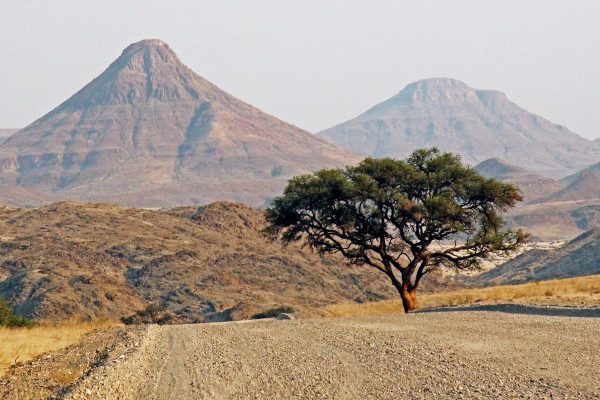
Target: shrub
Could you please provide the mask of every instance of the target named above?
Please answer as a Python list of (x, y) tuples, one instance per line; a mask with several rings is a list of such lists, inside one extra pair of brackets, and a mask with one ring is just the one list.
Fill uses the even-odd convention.
[(295, 311), (293, 307), (289, 306), (278, 306), (276, 307), (270, 308), (266, 310), (259, 313), (255, 314), (250, 318), (252, 319), (256, 319), (273, 318), (280, 314), (287, 313), (294, 313)]
[(127, 325), (140, 324), (157, 324), (161, 325), (166, 324), (173, 321), (174, 317), (172, 314), (166, 311), (159, 305), (153, 304), (149, 304), (145, 309), (137, 311), (136, 313), (130, 316), (121, 318), (122, 322)]
[(7, 327), (28, 327), (34, 325), (34, 322), (22, 316), (16, 315), (14, 314), (12, 309), (6, 300), (0, 299), (0, 326)]

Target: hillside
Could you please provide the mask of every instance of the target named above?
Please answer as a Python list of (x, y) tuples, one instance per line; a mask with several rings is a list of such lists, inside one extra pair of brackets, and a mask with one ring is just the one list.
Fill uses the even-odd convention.
[(588, 231), (559, 248), (551, 250), (532, 250), (522, 254), (511, 260), (491, 270), (474, 277), (473, 282), (480, 285), (495, 285), (528, 282), (534, 280), (546, 280), (596, 274), (600, 274), (600, 229), (596, 228)]
[(245, 318), (266, 307), (277, 305), (291, 305), (299, 309), (340, 302), (375, 300), (397, 296), (383, 274), (364, 267), (349, 267), (334, 259), (324, 260), (305, 249), (290, 247), (266, 240), (262, 235), (263, 215), (260, 211), (236, 203), (216, 203), (200, 208), (189, 207), (163, 211), (126, 208), (101, 204), (85, 204), (62, 202), (35, 209), (0, 207), (0, 296), (9, 300), (17, 312), (34, 318), (58, 320), (74, 317), (95, 318), (115, 318), (129, 315), (151, 303), (160, 304), (177, 315), (180, 320), (191, 322), (213, 319)]
[(600, 160), (600, 149), (590, 141), (541, 117), (528, 112), (510, 101), (503, 92), (474, 89), (457, 80), (446, 78), (433, 78), (411, 83), (396, 95), (372, 108), (355, 118), (323, 131), (318, 135), (333, 143), (358, 153), (378, 157), (404, 157), (418, 148), (435, 146), (443, 150), (461, 154), (465, 162), (475, 165), (490, 158), (499, 158), (535, 173), (554, 178), (564, 177)]
[(187, 68), (167, 44), (159, 40), (145, 40), (128, 46), (106, 70), (69, 99), (0, 145), (0, 191), (21, 198), (10, 203), (23, 204), (37, 200), (27, 196), (30, 190), (44, 192), (49, 198), (107, 202), (133, 206), (156, 207), (186, 204), (204, 204), (218, 200), (231, 200), (259, 206), (281, 192), (289, 177), (323, 167), (336, 166), (357, 162), (359, 158), (249, 105), (225, 92)]
[(525, 202), (530, 202), (550, 195), (561, 190), (564, 186), (561, 182), (530, 172), (523, 168), (511, 164), (503, 160), (497, 158), (493, 158), (484, 161), (475, 166), (474, 169), (485, 177), (497, 179), (506, 182), (516, 184), (522, 192)]

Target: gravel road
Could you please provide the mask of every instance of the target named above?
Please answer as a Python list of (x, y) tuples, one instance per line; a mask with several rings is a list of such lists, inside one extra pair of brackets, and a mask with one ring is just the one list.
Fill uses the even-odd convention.
[(403, 315), (392, 317), (331, 319), (167, 326), (151, 326), (143, 335), (133, 352), (116, 357), (111, 363), (94, 371), (68, 394), (67, 398), (140, 399), (398, 399), (508, 399), (513, 398), (600, 399), (600, 318), (584, 318), (517, 315), (483, 311), (462, 311)]

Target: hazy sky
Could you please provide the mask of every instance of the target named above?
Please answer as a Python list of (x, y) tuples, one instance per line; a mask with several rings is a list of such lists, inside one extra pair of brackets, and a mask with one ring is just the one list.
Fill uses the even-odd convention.
[(442, 76), (457, 78), (476, 88), (501, 90), (519, 105), (590, 138), (600, 137), (600, 1), (365, 1), (166, 1), (131, 0), (125, 1), (54, 1), (0, 0), (0, 127), (23, 127), (52, 109), (104, 70), (128, 44), (146, 38), (158, 38), (166, 41), (190, 68), (232, 94), (280, 118), (311, 131), (318, 131), (351, 118), (393, 95), (409, 83), (422, 78)]

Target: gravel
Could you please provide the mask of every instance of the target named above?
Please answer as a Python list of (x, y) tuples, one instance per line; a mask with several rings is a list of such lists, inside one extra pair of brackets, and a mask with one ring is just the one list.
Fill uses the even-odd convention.
[(113, 356), (111, 361), (93, 371), (66, 395), (72, 399), (102, 398), (107, 399), (285, 399), (293, 398), (314, 399), (545, 399), (600, 399), (600, 319), (520, 315), (481, 311), (460, 311), (366, 318), (328, 319), (163, 326), (150, 326), (142, 336), (134, 351)]

